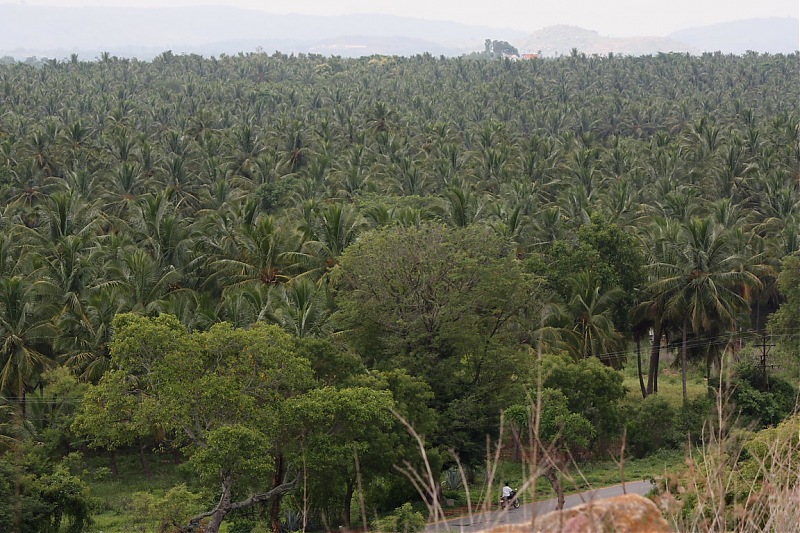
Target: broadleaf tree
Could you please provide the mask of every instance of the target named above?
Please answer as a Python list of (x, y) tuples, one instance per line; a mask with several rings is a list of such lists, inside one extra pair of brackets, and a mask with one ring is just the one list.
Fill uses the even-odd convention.
[[(131, 406), (118, 397), (136, 397), (134, 418), (161, 428), (185, 454), (203, 482), (217, 488), (218, 500), (210, 510), (188, 519), (186, 530), (216, 532), (229, 512), (270, 500), (292, 489), (295, 483), (284, 476), (275, 480), (275, 460), (282, 452), (280, 434), (285, 400), (310, 390), (314, 383), (310, 362), (297, 354), (293, 339), (277, 327), (258, 324), (245, 331), (222, 323), (203, 333), (188, 333), (174, 316), (150, 318), (127, 314), (115, 319), (115, 336), (111, 346), (111, 358), (119, 370), (107, 373), (87, 396), (92, 399), (83, 406), (83, 418), (92, 412), (105, 413), (107, 435), (98, 438), (91, 435), (104, 431), (95, 426), (77, 425), (77, 429), (102, 442), (113, 444), (120, 430), (105, 410), (119, 402)], [(119, 386), (120, 374), (125, 376), (126, 387)]]

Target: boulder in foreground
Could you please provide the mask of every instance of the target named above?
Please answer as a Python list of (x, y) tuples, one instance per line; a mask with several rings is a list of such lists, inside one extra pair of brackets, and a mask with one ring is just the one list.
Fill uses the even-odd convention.
[(537, 518), (534, 524), (503, 525), (487, 530), (488, 533), (603, 533), (611, 531), (618, 533), (669, 533), (671, 529), (654, 503), (646, 498), (635, 494), (629, 494), (590, 502), (566, 510), (550, 512)]

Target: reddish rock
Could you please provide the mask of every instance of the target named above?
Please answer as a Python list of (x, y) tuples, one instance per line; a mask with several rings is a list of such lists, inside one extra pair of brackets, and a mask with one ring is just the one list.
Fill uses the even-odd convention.
[(555, 511), (536, 518), (535, 524), (502, 525), (486, 531), (489, 533), (605, 533), (609, 532), (620, 533), (670, 533), (671, 529), (653, 502), (635, 493), (591, 502), (562, 511)]

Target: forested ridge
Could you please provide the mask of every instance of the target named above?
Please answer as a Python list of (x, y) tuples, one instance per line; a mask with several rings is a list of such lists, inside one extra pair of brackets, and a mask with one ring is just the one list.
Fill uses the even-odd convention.
[[(257, 53), (209, 58), (165, 52), (150, 63), (103, 54), (99, 60), (0, 65), (0, 444), (10, 463), (28, 465), (27, 484), (21, 488), (12, 469), (0, 471), (0, 492), (10, 503), (0, 509), (0, 523), (16, 524), (16, 531), (60, 530), (63, 514), (75, 532), (89, 527), (88, 484), (67, 467), (71, 451), (86, 454), (140, 451), (145, 476), (149, 451), (169, 452), (192, 467), (189, 486), (200, 495), (175, 522), (190, 531), (204, 521), (257, 520), (242, 510), (257, 508), (277, 532), (284, 511), (304, 500), (310, 525), (321, 528), (360, 519), (355, 494), (373, 516), (420, 497), (396, 465), (418, 465), (417, 444), (392, 410), (424, 434), (434, 469), (447, 469), (457, 457), (473, 467), (485, 461), (487, 434), (497, 438), (503, 410), (515, 411), (521, 432), (526, 401), (542, 393), (557, 410), (548, 438), (587, 458), (604, 452), (646, 419), (619, 405), (625, 394), (618, 368), (644, 362), (640, 395), (650, 407), (657, 396), (662, 342), (675, 355), (688, 408), (687, 371), (713, 376), (724, 358), (766, 331), (791, 362), (798, 357), (800, 217), (800, 55), (661, 54), (647, 57), (589, 56), (577, 52), (558, 59), (521, 61), (416, 56), (348, 58)], [(757, 372), (743, 369), (754, 385), (739, 407), (755, 423), (776, 425), (792, 411), (790, 384), (782, 400), (762, 399)], [(654, 444), (652, 428), (631, 439), (635, 452), (643, 455), (686, 438)], [(74, 507), (48, 495), (56, 477), (75, 491)], [(18, 507), (25, 490), (48, 505)], [(544, 393), (535, 391), (537, 368), (548, 368)]]

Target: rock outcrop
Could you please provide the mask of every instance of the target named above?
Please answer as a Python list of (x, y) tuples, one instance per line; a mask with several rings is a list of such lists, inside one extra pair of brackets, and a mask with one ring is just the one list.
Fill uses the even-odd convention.
[(594, 501), (562, 511), (555, 511), (538, 517), (534, 523), (498, 526), (483, 533), (652, 533), (670, 533), (671, 529), (653, 502), (635, 493), (621, 496)]

